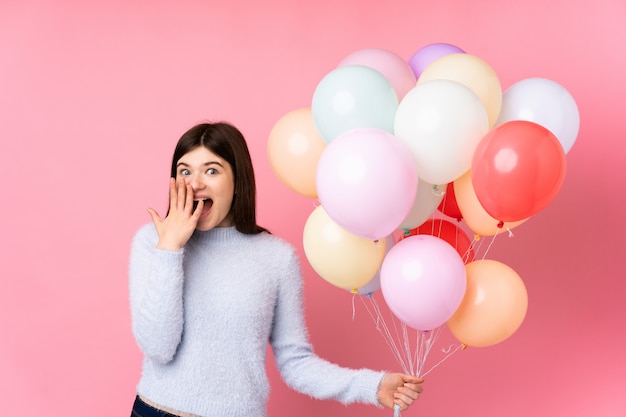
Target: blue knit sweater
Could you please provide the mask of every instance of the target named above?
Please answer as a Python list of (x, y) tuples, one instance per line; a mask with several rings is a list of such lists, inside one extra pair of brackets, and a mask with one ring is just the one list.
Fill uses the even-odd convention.
[(144, 356), (141, 378), (136, 389), (139, 394), (168, 408), (208, 417), (266, 417), (269, 386), (266, 370), (267, 343), (271, 343), (277, 367), (284, 381), (293, 389), (319, 399), (334, 399), (344, 403), (359, 402), (379, 405), (376, 393), (383, 373), (366, 369), (354, 370), (340, 367), (315, 356), (308, 339), (302, 305), (302, 281), (298, 257), (291, 245), (277, 237), (266, 233), (247, 235), (238, 232), (234, 227), (216, 228), (206, 232), (196, 231), (183, 249), (174, 251), (156, 249), (158, 238), (154, 225), (148, 224), (140, 229), (133, 240), (130, 261), (130, 296), (133, 333)]

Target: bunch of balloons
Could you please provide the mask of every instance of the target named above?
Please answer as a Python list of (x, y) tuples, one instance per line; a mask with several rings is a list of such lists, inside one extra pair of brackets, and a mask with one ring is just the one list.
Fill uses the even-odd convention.
[[(408, 61), (386, 49), (362, 49), (347, 56), (319, 82), (313, 93), (310, 106), (292, 110), (277, 121), (268, 138), (268, 157), (274, 173), (289, 188), (300, 195), (318, 199), (320, 203), (312, 212), (302, 230), (305, 255), (316, 272), (329, 283), (357, 294), (368, 296), (379, 289), (394, 316), (415, 330), (429, 331), (447, 323), (456, 339), (468, 346), (488, 346), (506, 339), (521, 325), (527, 310), (527, 292), (519, 276), (509, 267), (495, 260), (475, 260), (471, 241), (459, 226), (462, 221), (477, 236), (493, 236), (516, 227), (547, 207), (563, 185), (566, 168), (565, 156), (576, 140), (580, 123), (576, 102), (564, 87), (546, 78), (528, 78), (515, 83), (503, 92), (497, 74), (487, 62), (451, 44), (436, 43), (419, 48)], [(399, 231), (406, 232), (400, 241), (393, 236)]]

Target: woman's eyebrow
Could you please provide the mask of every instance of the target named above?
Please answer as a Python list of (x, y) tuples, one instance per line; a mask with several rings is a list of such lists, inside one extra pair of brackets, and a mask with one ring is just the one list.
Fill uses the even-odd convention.
[(221, 162), (217, 161), (210, 161), (203, 164), (206, 166), (213, 165), (217, 165), (221, 167), (223, 167), (223, 164)]
[[(219, 161), (209, 161), (204, 163), (203, 162), (202, 166), (219, 165), (217, 166), (223, 167), (223, 163), (222, 165)], [(177, 167), (182, 166), (186, 167), (190, 167), (190, 165), (182, 161), (177, 163)]]

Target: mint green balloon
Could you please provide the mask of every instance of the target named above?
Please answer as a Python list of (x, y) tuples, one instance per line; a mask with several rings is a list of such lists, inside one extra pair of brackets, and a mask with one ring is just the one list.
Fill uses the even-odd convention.
[(369, 67), (357, 65), (348, 65), (337, 68), (326, 75), (317, 86), (312, 99), (311, 110), (314, 123), (323, 139), (327, 144), (340, 134), (354, 129), (365, 128), (376, 128), (393, 133), (395, 115), (399, 102), (396, 91), (390, 81), (381, 73)]

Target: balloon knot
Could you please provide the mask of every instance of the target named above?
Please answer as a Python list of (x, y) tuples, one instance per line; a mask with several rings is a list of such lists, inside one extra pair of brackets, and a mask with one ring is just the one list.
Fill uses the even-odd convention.
[(468, 346), (469, 345), (463, 344), (462, 345), (462, 350), (466, 350)]
[(358, 294), (358, 289), (352, 289), (350, 292), (353, 294)]
[(480, 235), (479, 234), (475, 234), (474, 236), (474, 240), (477, 241), (481, 240), (480, 239)]
[(501, 220), (497, 225), (497, 226), (499, 229), (503, 228), (504, 224), (503, 220), (502, 222)]

